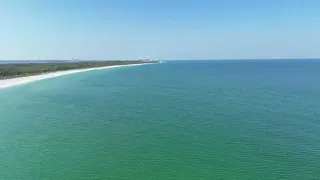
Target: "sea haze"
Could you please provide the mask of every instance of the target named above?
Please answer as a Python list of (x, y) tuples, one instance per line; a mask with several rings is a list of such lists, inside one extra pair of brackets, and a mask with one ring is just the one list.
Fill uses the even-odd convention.
[(0, 60), (0, 64), (30, 64), (47, 63), (65, 63), (76, 62), (80, 62), (82, 61), (68, 60)]
[(162, 180), (229, 179), (246, 180), (251, 179), (268, 180), (272, 179), (291, 180), (314, 180), (320, 178), (320, 82), (320, 61), (310, 60), (284, 61), (168, 61), (164, 63), (140, 66), (101, 70), (75, 74), (0, 90), (0, 179), (137, 179), (144, 180), (157, 179)]

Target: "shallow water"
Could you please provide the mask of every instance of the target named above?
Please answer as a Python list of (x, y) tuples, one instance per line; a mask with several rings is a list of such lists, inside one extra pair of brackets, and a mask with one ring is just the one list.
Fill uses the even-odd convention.
[(185, 179), (258, 179), (265, 180), (276, 179), (305, 180), (320, 179), (320, 85), (318, 81), (320, 74), (320, 61), (296, 61), (175, 61), (152, 65), (100, 70), (70, 75), (0, 90), (0, 179)]

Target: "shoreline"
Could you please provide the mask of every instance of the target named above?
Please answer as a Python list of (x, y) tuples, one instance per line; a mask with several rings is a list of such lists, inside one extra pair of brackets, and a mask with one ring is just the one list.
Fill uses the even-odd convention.
[(82, 69), (78, 69), (62, 71), (53, 72), (42, 74), (29, 76), (13, 78), (0, 80), (0, 90), (3, 89), (21, 85), (38, 81), (57, 77), (67, 75), (76, 73), (89, 71), (96, 70), (106, 69), (111, 68), (124, 67), (133, 66), (146, 65), (142, 63), (141, 64), (137, 64), (119, 65), (109, 66), (93, 68)]

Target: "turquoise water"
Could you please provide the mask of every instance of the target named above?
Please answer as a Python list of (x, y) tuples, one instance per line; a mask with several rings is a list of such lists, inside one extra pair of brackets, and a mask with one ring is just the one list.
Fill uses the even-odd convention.
[(100, 70), (64, 76), (6, 89), (0, 90), (0, 179), (118, 179), (201, 180), (224, 179), (251, 180), (315, 180), (320, 178), (320, 61), (304, 61), (187, 61), (169, 62), (161, 64)]

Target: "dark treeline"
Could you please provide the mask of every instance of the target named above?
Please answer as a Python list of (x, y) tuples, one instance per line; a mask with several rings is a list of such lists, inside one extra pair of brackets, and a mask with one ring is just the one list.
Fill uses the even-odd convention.
[(147, 61), (138, 60), (134, 61), (87, 61), (81, 62), (59, 63), (53, 63), (25, 64), (0, 64), (0, 79), (5, 79), (19, 77), (34, 75), (46, 73), (50, 72), (61, 71), (77, 69), (93, 68), (97, 67), (101, 67), (119, 65), (139, 64), (146, 63), (156, 63), (159, 61)]

